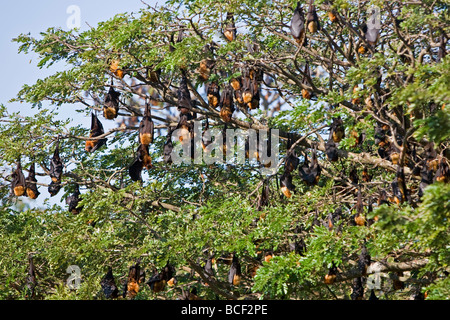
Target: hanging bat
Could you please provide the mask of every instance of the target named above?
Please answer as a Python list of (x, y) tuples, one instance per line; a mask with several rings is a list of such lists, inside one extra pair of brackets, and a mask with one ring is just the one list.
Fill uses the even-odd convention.
[(250, 70), (246, 69), (244, 72), (242, 79), (242, 92), (243, 102), (246, 104), (250, 103), (252, 101), (253, 95), (252, 79), (250, 77)]
[(12, 181), (11, 186), (12, 192), (15, 196), (19, 197), (24, 195), (26, 190), (26, 180), (24, 174), (23, 175), (20, 159), (17, 164), (17, 168), (15, 170), (12, 174)]
[[(104, 134), (104, 131), (103, 126), (97, 117), (93, 112), (91, 115), (91, 123), (90, 138), (94, 138)], [(88, 152), (93, 152), (99, 149), (101, 146), (106, 145), (107, 140), (106, 138), (102, 138), (102, 139), (91, 140), (87, 140), (85, 144), (85, 150)]]
[(361, 253), (360, 254), (358, 258), (358, 268), (362, 276), (367, 276), (367, 269), (369, 266), (371, 262), (371, 257), (365, 245), (362, 245)]
[(285, 171), (286, 172), (290, 173), (297, 169), (297, 168), (299, 164), (299, 159), (300, 158), (296, 157), (295, 152), (288, 152), (287, 156), (286, 157), (284, 165)]
[(241, 266), (238, 259), (236, 255), (234, 253), (233, 257), (232, 262), (230, 269), (228, 273), (228, 282), (233, 285), (237, 287), (240, 283), (241, 277)]
[(134, 181), (142, 181), (142, 177), (141, 175), (143, 168), (145, 168), (149, 171), (152, 167), (152, 160), (150, 155), (149, 154), (149, 147), (142, 144), (140, 144), (136, 152), (136, 156), (135, 159), (129, 168), (129, 174), (130, 178)]
[(351, 180), (352, 184), (358, 185), (357, 184), (359, 183), (359, 179), (356, 168), (353, 166), (352, 166), (350, 171), (349, 174), (349, 179)]
[(122, 79), (124, 75), (124, 74), (123, 70), (119, 68), (120, 60), (112, 60), (111, 64), (110, 65), (110, 71), (119, 78)]
[(181, 112), (180, 117), (178, 124), (176, 128), (178, 130), (185, 130), (180, 133), (182, 133), (179, 137), (179, 141), (183, 143), (183, 141), (187, 142), (189, 142), (184, 140), (189, 140), (189, 138), (193, 130), (193, 124), (189, 121), (193, 119), (191, 113), (182, 113)]
[(389, 156), (392, 163), (392, 164), (397, 165), (399, 162), (400, 154), (400, 150), (392, 143), (390, 146), (389, 152)]
[(220, 89), (217, 83), (215, 82), (213, 82), (208, 86), (207, 91), (207, 95), (209, 106), (213, 107), (211, 108), (215, 108), (219, 105), (220, 99)]
[(329, 272), (325, 275), (324, 282), (326, 284), (332, 284), (335, 282), (337, 275), (337, 271), (338, 271), (336, 266), (334, 262), (333, 261), (331, 269), (330, 267), (328, 271)]
[[(311, 79), (311, 75), (310, 71), (309, 62), (305, 63), (305, 67), (304, 71), (305, 75), (304, 75), (302, 80), (302, 84), (306, 86), (310, 86), (310, 85), (309, 79)], [(311, 99), (312, 95), (310, 91), (307, 89), (306, 88), (302, 88), (302, 97), (305, 99)]]
[(206, 118), (206, 122), (205, 127), (202, 134), (202, 146), (203, 150), (207, 150), (206, 149), (213, 141), (209, 131), (209, 120), (210, 119)]
[(295, 8), (293, 16), (291, 21), (290, 30), (291, 34), (299, 45), (302, 46), (306, 45), (306, 40), (305, 19), (303, 11), (303, 10), (300, 5), (300, 2), (297, 2), (297, 7)]
[(179, 87), (178, 92), (178, 108), (182, 114), (190, 113), (190, 109), (192, 105), (190, 93), (190, 92), (187, 84), (188, 80), (183, 70), (182, 73)]
[(206, 82), (209, 78), (211, 73), (211, 69), (214, 67), (215, 63), (215, 61), (211, 59), (202, 59), (204, 60), (200, 61), (198, 72), (199, 74), (199, 78), (204, 82)]
[(236, 39), (236, 27), (235, 25), (233, 13), (229, 12), (227, 12), (226, 21), (226, 25), (223, 33), (226, 39), (231, 42), (232, 41)]
[(222, 120), (226, 123), (230, 122), (231, 120), (232, 115), (235, 109), (233, 99), (232, 87), (229, 85), (223, 89), (220, 104), (220, 116)]
[(356, 208), (356, 214), (354, 218), (355, 223), (359, 226), (364, 226), (366, 222), (366, 220), (363, 215), (363, 204), (361, 188), (359, 186), (357, 194), (357, 202), (355, 206)]
[(105, 98), (103, 109), (103, 114), (105, 118), (111, 120), (111, 119), (115, 119), (118, 115), (119, 105), (119, 101), (120, 93), (115, 91), (113, 87), (111, 86)]
[(33, 299), (35, 298), (35, 289), (37, 285), (36, 274), (36, 269), (33, 260), (33, 256), (32, 254), (28, 254), (29, 267), (28, 270), (26, 285), (29, 292), (27, 295), (28, 298)]
[(173, 131), (169, 129), (168, 134), (166, 140), (164, 144), (163, 152), (164, 162), (169, 164), (172, 163), (171, 152), (172, 154), (173, 146), (171, 136), (172, 132)]
[(333, 9), (328, 12), (328, 16), (329, 18), (332, 23), (336, 23), (338, 20), (337, 12)]
[(362, 180), (367, 183), (371, 181), (372, 177), (373, 176), (369, 175), (367, 167), (364, 167), (363, 169), (362, 176)]
[(280, 178), (280, 185), (282, 193), (288, 198), (289, 198), (293, 195), (290, 193), (295, 191), (295, 187), (292, 182), (292, 177), (290, 173), (288, 172), (284, 172), (282, 176)]
[(128, 297), (133, 300), (138, 293), (140, 289), (140, 281), (141, 273), (140, 264), (140, 260), (139, 258), (135, 265), (131, 266), (130, 266), (126, 284), (126, 289), (124, 290), (123, 297)]
[(166, 284), (169, 282), (173, 283), (174, 281), (175, 268), (171, 265), (168, 262), (161, 272), (157, 272), (155, 271), (153, 275), (146, 284), (150, 287), (152, 291), (156, 293), (160, 292), (164, 289)]
[(325, 150), (327, 157), (329, 161), (334, 162), (338, 161), (339, 158), (337, 145), (336, 144), (333, 140), (334, 139), (328, 139), (328, 140), (325, 145)]
[(65, 201), (68, 206), (68, 211), (72, 213), (73, 214), (78, 214), (81, 212), (82, 208), (80, 207), (78, 207), (79, 201), (81, 200), (79, 188), (78, 184), (75, 184), (75, 189), (73, 193), (67, 197)]
[(307, 27), (310, 32), (313, 33), (318, 32), (316, 31), (320, 30), (320, 25), (315, 5), (313, 5), (314, 1), (315, 0), (310, 0), (309, 7), (306, 18)]
[(261, 194), (259, 197), (257, 207), (257, 211), (261, 211), (263, 207), (267, 206), (268, 205), (269, 197), (269, 188), (268, 184), (264, 183), (263, 186)]
[(331, 119), (333, 120), (333, 121), (330, 127), (330, 135), (329, 139), (334, 139), (332, 140), (336, 143), (339, 143), (345, 136), (345, 130), (342, 119), (339, 117)]
[(50, 169), (49, 174), (51, 178), (51, 182), (48, 188), (48, 190), (51, 196), (52, 196), (56, 195), (59, 191), (61, 187), (61, 181), (63, 168), (63, 164), (60, 157), (59, 150), (59, 142), (57, 142), (55, 150), (52, 158), (50, 164)]
[(106, 275), (101, 279), (100, 284), (106, 299), (114, 299), (118, 298), (118, 287), (116, 286), (115, 279), (112, 272), (112, 268), (110, 267), (109, 267)]
[(143, 145), (147, 146), (152, 143), (153, 143), (154, 133), (154, 124), (151, 117), (151, 108), (149, 103), (147, 103), (143, 119), (141, 121), (139, 127), (139, 135), (140, 143)]
[(303, 165), (299, 166), (299, 170), (300, 176), (305, 183), (309, 186), (313, 186), (317, 184), (320, 178), (321, 168), (318, 162), (316, 152), (317, 151), (313, 150), (312, 155), (312, 160), (311, 164), (309, 164), (306, 152), (305, 155), (305, 159)]
[(445, 158), (443, 157), (442, 157), (439, 162), (438, 168), (436, 172), (436, 175), (434, 179), (435, 181), (447, 183), (450, 181), (450, 169), (448, 164)]
[[(332, 231), (335, 225), (340, 219), (342, 215), (342, 210), (341, 208), (337, 208), (334, 212), (330, 212), (327, 217), (326, 226), (330, 232)], [(338, 228), (337, 232), (341, 231), (339, 229), (341, 228)]]
[(37, 184), (37, 180), (35, 177), (35, 163), (32, 163), (29, 170), (29, 174), (26, 180), (26, 193), (29, 198), (34, 199), (35, 199), (39, 196), (40, 192), (38, 191)]
[(244, 104), (244, 102), (242, 88), (242, 77), (238, 77), (236, 78), (232, 78), (230, 81), (230, 85), (232, 86), (234, 93), (234, 97), (238, 103), (241, 108)]

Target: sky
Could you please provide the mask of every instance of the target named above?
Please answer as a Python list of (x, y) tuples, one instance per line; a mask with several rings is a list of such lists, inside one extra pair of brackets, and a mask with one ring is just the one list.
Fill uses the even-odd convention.
[[(64, 68), (64, 64), (56, 64), (49, 68), (37, 68), (38, 55), (33, 53), (26, 54), (18, 53), (19, 44), (10, 41), (22, 33), (29, 33), (34, 37), (39, 38), (39, 33), (45, 31), (50, 27), (59, 27), (66, 30), (77, 23), (76, 16), (79, 8), (79, 19), (80, 31), (88, 30), (89, 26), (96, 27), (99, 22), (107, 20), (119, 13), (130, 12), (137, 12), (146, 6), (139, 0), (49, 0), (32, 1), (30, 0), (2, 1), (2, 19), (0, 19), (0, 59), (1, 63), (0, 90), (0, 104), (5, 104), (9, 112), (19, 112), (25, 116), (35, 112), (30, 105), (23, 103), (9, 103), (8, 101), (16, 96), (24, 84), (32, 85), (38, 80), (46, 77)], [(82, 123), (90, 127), (90, 117), (84, 117), (77, 113), (64, 112), (71, 109), (66, 107), (63, 111), (64, 118), (68, 117), (76, 120), (75, 122)], [(42, 195), (36, 200), (30, 200), (32, 206), (42, 203), (42, 199), (50, 197), (45, 187), (38, 187)], [(157, 0), (145, 0), (149, 5), (154, 5)], [(59, 202), (59, 198), (51, 198), (51, 203)], [(161, 0), (157, 3), (163, 4)], [(44, 107), (49, 106), (43, 103)]]

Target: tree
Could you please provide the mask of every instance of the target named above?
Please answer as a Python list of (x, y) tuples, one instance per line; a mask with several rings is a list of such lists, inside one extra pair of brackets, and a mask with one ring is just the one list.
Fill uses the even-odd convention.
[[(443, 1), (316, 1), (312, 4), (292, 1), (190, 1), (167, 1), (164, 6), (143, 8), (139, 13), (120, 14), (84, 32), (49, 29), (38, 38), (23, 34), (16, 38), (21, 53), (37, 52), (41, 69), (63, 60), (70, 68), (24, 87), (13, 100), (34, 105), (37, 115), (9, 114), (6, 106), (1, 106), (0, 149), (4, 168), (15, 168), (1, 177), (1, 244), (7, 259), (1, 259), (1, 298), (72, 299), (79, 298), (174, 299), (179, 297), (209, 299), (267, 298), (280, 299), (423, 299), (448, 299), (449, 263), (449, 123), (450, 61), (447, 55), (449, 34), (448, 5)], [(169, 163), (169, 136), (176, 127), (191, 130), (194, 122), (218, 129), (266, 130), (278, 128), (280, 135), (275, 173), (263, 174), (264, 163), (246, 160), (244, 164), (224, 163)], [(13, 205), (21, 199), (12, 193), (19, 163), (25, 176), (36, 163), (36, 182), (27, 176), (25, 190), (35, 185), (52, 190), (68, 202), (29, 209)], [(96, 130), (53, 119), (56, 113), (71, 108), (91, 117)], [(68, 289), (66, 268), (71, 265), (80, 266), (82, 282), (77, 290)], [(100, 124), (118, 118), (122, 123), (106, 132)], [(154, 128), (142, 131), (139, 124), (145, 115)], [(42, 108), (42, 102), (50, 102), (54, 110)], [(26, 276), (33, 260), (34, 276)], [(181, 145), (179, 139), (173, 139), (173, 147)], [(55, 156), (57, 147), (61, 164)]]

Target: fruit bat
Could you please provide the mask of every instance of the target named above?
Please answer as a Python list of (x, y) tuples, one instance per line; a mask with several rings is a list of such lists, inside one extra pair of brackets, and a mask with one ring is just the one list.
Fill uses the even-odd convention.
[(328, 140), (325, 145), (325, 152), (329, 161), (334, 162), (338, 161), (339, 158), (337, 145), (336, 144), (333, 140), (334, 139), (328, 139)]
[(203, 300), (202, 298), (198, 297), (197, 289), (194, 287), (189, 291), (185, 291), (182, 287), (182, 295), (181, 300)]
[(297, 43), (301, 46), (305, 45), (306, 40), (305, 21), (303, 10), (300, 5), (300, 2), (297, 2), (297, 5), (294, 11), (294, 13), (291, 21), (290, 30), (291, 34), (294, 38)]
[(367, 274), (367, 269), (371, 262), (371, 257), (365, 245), (363, 245), (361, 251), (361, 252), (358, 258), (358, 268), (361, 274), (361, 275), (366, 276)]
[(146, 284), (150, 287), (153, 292), (157, 293), (163, 290), (164, 290), (165, 286), (169, 281), (173, 282), (172, 278), (173, 279), (175, 272), (175, 268), (171, 265), (168, 262), (161, 272), (159, 272), (155, 271), (151, 278), (149, 280)]
[(251, 99), (247, 104), (248, 107), (253, 110), (259, 108), (260, 98), (260, 81), (262, 81), (262, 79), (263, 75), (261, 69), (260, 71), (256, 71), (252, 69), (251, 69), (249, 73), (250, 79), (250, 83)]
[(439, 162), (438, 168), (436, 172), (436, 175), (434, 179), (435, 181), (447, 183), (450, 181), (450, 169), (448, 164), (445, 158), (443, 157), (442, 157)]
[(392, 188), (394, 197), (394, 200), (397, 204), (402, 203), (408, 199), (409, 195), (406, 186), (404, 171), (403, 167), (399, 166), (398, 167), (396, 175), (396, 179), (395, 181), (391, 183)]
[(28, 298), (33, 299), (35, 298), (35, 289), (37, 285), (36, 274), (36, 269), (33, 261), (33, 257), (32, 254), (28, 254), (29, 265), (26, 284), (26, 285), (29, 292), (27, 295)]
[(358, 184), (359, 182), (359, 177), (358, 177), (356, 168), (353, 166), (352, 165), (349, 175), (349, 177), (353, 185), (354, 184)]
[[(93, 112), (91, 115), (91, 125), (90, 136), (88, 137), (92, 138), (97, 137), (104, 134), (104, 131), (103, 126), (97, 117)], [(85, 150), (88, 152), (93, 152), (100, 148), (101, 146), (106, 145), (107, 140), (108, 139), (104, 138), (103, 139), (91, 140), (87, 140), (85, 146)]]
[(171, 139), (172, 130), (169, 130), (168, 133), (166, 140), (164, 144), (163, 152), (164, 162), (169, 164), (172, 163), (171, 154), (173, 149), (172, 138)]
[(23, 175), (20, 159), (17, 164), (17, 168), (15, 170), (12, 174), (12, 178), (11, 189), (15, 196), (22, 196), (25, 194), (26, 190), (26, 180), (24, 174)]
[(236, 255), (233, 255), (232, 263), (230, 269), (228, 273), (228, 282), (233, 285), (237, 287), (240, 283), (241, 277), (241, 266), (239, 261)]
[(212, 82), (212, 83), (208, 85), (207, 91), (207, 95), (209, 106), (213, 107), (211, 108), (215, 108), (219, 105), (220, 99), (220, 89), (217, 83), (216, 82)]
[(110, 71), (119, 78), (122, 79), (124, 75), (124, 74), (123, 70), (119, 68), (120, 60), (112, 60), (111, 64), (110, 65)]
[(400, 154), (400, 150), (394, 145), (396, 144), (391, 144), (390, 147), (389, 152), (389, 156), (392, 163), (392, 164), (397, 165), (399, 162)]
[(269, 195), (269, 188), (268, 184), (264, 183), (263, 186), (261, 194), (258, 200), (257, 209), (259, 211), (261, 211), (263, 207), (264, 207), (268, 205)]
[(154, 131), (154, 124), (151, 117), (151, 109), (149, 103), (147, 103), (143, 119), (141, 121), (139, 127), (139, 135), (140, 143), (147, 146), (152, 143), (153, 143)]
[(334, 120), (330, 126), (330, 135), (329, 139), (334, 139), (332, 140), (336, 143), (339, 143), (345, 136), (345, 130), (342, 119), (339, 117), (331, 119)]
[(328, 16), (329, 18), (332, 23), (336, 23), (338, 21), (337, 12), (335, 10), (331, 10), (328, 12)]
[(129, 168), (129, 172), (130, 178), (134, 181), (142, 181), (142, 177), (141, 175), (143, 168), (145, 168), (149, 171), (152, 167), (152, 160), (150, 155), (149, 154), (149, 147), (142, 144), (140, 144), (136, 152), (136, 156), (135, 159)]
[(288, 172), (284, 172), (282, 176), (280, 178), (280, 185), (282, 193), (288, 198), (290, 198), (292, 194), (290, 193), (294, 191), (295, 191), (295, 187), (292, 183), (292, 177), (290, 173)]
[(206, 150), (207, 146), (211, 144), (213, 141), (211, 136), (205, 133), (209, 130), (209, 120), (210, 119), (206, 118), (206, 122), (205, 127), (203, 131), (202, 138), (202, 146), (203, 150)]
[(63, 164), (60, 157), (59, 152), (59, 143), (58, 141), (52, 158), (50, 164), (50, 169), (49, 174), (52, 180), (48, 188), (48, 192), (49, 192), (51, 196), (55, 196), (59, 191), (61, 188), (61, 180), (63, 168)]
[(112, 272), (112, 268), (110, 267), (109, 267), (106, 275), (101, 279), (100, 284), (106, 299), (114, 299), (118, 298), (118, 287), (116, 286), (115, 279)]
[(231, 42), (232, 41), (236, 39), (236, 27), (235, 25), (233, 13), (229, 12), (227, 12), (226, 21), (226, 25), (224, 31), (224, 35), (227, 40)]
[(184, 72), (182, 72), (182, 74), (178, 91), (178, 108), (182, 114), (189, 113), (190, 113), (190, 109), (192, 105), (191, 98), (187, 83), (187, 78)]
[(321, 169), (321, 168), (318, 162), (316, 152), (317, 151), (313, 150), (312, 155), (312, 160), (311, 164), (309, 164), (306, 152), (305, 154), (305, 158), (304, 162), (300, 167), (299, 165), (299, 170), (300, 176), (305, 183), (310, 186), (316, 185), (318, 182), (320, 177)]
[(371, 181), (372, 177), (373, 176), (369, 175), (367, 167), (364, 167), (363, 169), (362, 176), (362, 180), (366, 183)]
[[(306, 62), (304, 71), (305, 75), (304, 75), (302, 80), (302, 84), (306, 86), (310, 86), (310, 82), (309, 79), (311, 79), (311, 75), (310, 70), (309, 63), (307, 63)], [(308, 89), (304, 88), (303, 88), (301, 92), (302, 92), (302, 97), (305, 99), (311, 99), (312, 95), (310, 91)]]
[(212, 266), (213, 266), (213, 262), (214, 256), (210, 256), (206, 261), (204, 268), (205, 273), (210, 277), (214, 277), (214, 270)]
[(120, 93), (115, 91), (113, 87), (111, 86), (105, 98), (103, 109), (103, 114), (105, 118), (111, 120), (111, 119), (115, 119), (118, 115), (119, 105), (119, 101)]
[[(342, 210), (341, 208), (337, 208), (334, 212), (330, 212), (327, 217), (326, 227), (327, 227), (330, 232), (332, 231), (335, 225), (340, 219), (342, 215)], [(338, 228), (337, 232), (341, 231), (339, 229), (341, 228)]]
[(139, 286), (141, 274), (140, 263), (140, 258), (136, 263), (135, 265), (131, 266), (130, 266), (126, 284), (126, 288), (123, 295), (124, 298), (128, 296), (128, 297), (132, 299), (136, 296), (140, 289), (140, 284)]
[(193, 119), (192, 114), (190, 113), (182, 113), (181, 112), (180, 117), (178, 124), (176, 128), (178, 130), (186, 130), (186, 132), (182, 132), (182, 133), (179, 137), (179, 141), (183, 143), (183, 142), (185, 138), (189, 138), (193, 130), (193, 124), (189, 121)]
[(234, 94), (234, 97), (238, 104), (242, 107), (244, 104), (243, 94), (242, 89), (242, 77), (238, 77), (236, 78), (232, 78), (230, 81), (230, 85), (232, 86)]
[(361, 188), (358, 188), (357, 197), (357, 202), (355, 206), (356, 210), (356, 214), (354, 218), (356, 225), (360, 226), (364, 226), (366, 222), (366, 221), (362, 214), (363, 214), (363, 205)]
[(288, 150), (288, 153), (286, 157), (284, 165), (285, 171), (290, 173), (297, 169), (297, 168), (299, 164), (299, 159), (300, 158), (296, 157), (295, 152), (289, 152)]
[(362, 300), (364, 295), (364, 288), (362, 282), (362, 278), (360, 277), (358, 277), (353, 280), (351, 298), (353, 300)]
[(37, 184), (37, 180), (35, 177), (35, 163), (32, 163), (29, 170), (29, 174), (26, 180), (26, 192), (28, 197), (32, 199), (36, 199), (39, 196), (40, 192), (38, 191)]
[(78, 214), (81, 212), (82, 208), (78, 207), (78, 204), (81, 199), (80, 195), (82, 195), (80, 193), (78, 184), (75, 184), (75, 188), (73, 193), (67, 197), (65, 201), (68, 206), (68, 211), (74, 214)]
[(306, 20), (308, 30), (312, 33), (314, 33), (320, 30), (320, 25), (317, 14), (315, 5), (313, 5), (314, 1), (315, 0), (311, 0), (309, 4), (309, 8), (307, 13)]
[(211, 59), (202, 59), (204, 60), (200, 61), (199, 68), (198, 70), (200, 79), (205, 82), (206, 81), (208, 80), (210, 76), (211, 70), (214, 66), (215, 65), (215, 61)]
[(229, 85), (223, 89), (220, 104), (220, 116), (222, 120), (226, 123), (230, 122), (231, 120), (232, 115), (235, 109), (233, 99), (232, 87)]
[(325, 276), (324, 283), (327, 284), (332, 284), (335, 282), (337, 275), (337, 271), (338, 271), (336, 266), (334, 262), (333, 263), (331, 268), (329, 268), (328, 272)]

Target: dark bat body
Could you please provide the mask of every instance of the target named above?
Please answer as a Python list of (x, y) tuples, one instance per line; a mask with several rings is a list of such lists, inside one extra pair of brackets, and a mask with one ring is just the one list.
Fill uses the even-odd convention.
[(78, 207), (79, 201), (81, 200), (79, 188), (78, 184), (76, 184), (74, 192), (65, 199), (66, 203), (68, 206), (68, 211), (74, 214), (78, 214), (81, 212), (82, 208)]
[(345, 136), (345, 130), (342, 119), (339, 117), (337, 118), (333, 118), (333, 121), (330, 127), (330, 138), (332, 138), (335, 143), (339, 143)]
[(24, 174), (23, 175), (20, 159), (17, 164), (17, 168), (15, 170), (12, 174), (12, 181), (11, 185), (12, 193), (16, 196), (22, 196), (25, 194), (26, 190), (26, 180)]
[(295, 185), (293, 185), (292, 180), (292, 175), (288, 172), (284, 172), (282, 176), (280, 178), (280, 188), (283, 194), (288, 198), (290, 198), (292, 194), (290, 193), (294, 191), (295, 191)]
[(107, 273), (103, 278), (102, 277), (100, 284), (102, 288), (102, 290), (107, 300), (108, 299), (113, 299), (118, 298), (118, 287), (116, 286), (115, 279), (112, 272), (112, 268), (110, 266)]
[(226, 86), (223, 91), (220, 103), (220, 116), (222, 120), (226, 123), (230, 122), (231, 120), (232, 115), (235, 110), (233, 98), (232, 86)]
[(145, 113), (143, 118), (140, 123), (139, 128), (139, 135), (140, 143), (143, 145), (147, 146), (152, 143), (153, 143), (154, 131), (154, 124), (151, 117), (150, 105), (147, 102)]
[(164, 162), (169, 164), (173, 162), (172, 161), (171, 154), (173, 149), (173, 145), (171, 137), (171, 131), (170, 129), (164, 144), (163, 150), (163, 154)]
[(291, 21), (290, 30), (291, 34), (294, 38), (297, 43), (301, 46), (305, 45), (306, 38), (305, 19), (304, 15), (303, 10), (300, 5), (300, 2), (298, 2)]
[[(91, 118), (91, 123), (90, 138), (94, 138), (104, 134), (104, 131), (102, 123), (99, 120), (97, 116), (92, 113)], [(108, 139), (104, 138), (103, 139), (91, 140), (87, 140), (85, 144), (85, 150), (88, 152), (93, 152), (99, 149), (101, 146), (106, 145), (107, 140)]]
[(230, 269), (228, 273), (228, 282), (233, 285), (237, 287), (240, 283), (241, 277), (241, 266), (239, 261), (236, 255), (233, 255), (232, 263)]
[(305, 183), (310, 186), (316, 185), (318, 182), (320, 177), (321, 169), (317, 159), (316, 153), (317, 152), (313, 151), (312, 156), (312, 161), (310, 165), (308, 162), (307, 156), (305, 153), (305, 160), (303, 164), (304, 165), (299, 166), (299, 170), (300, 176)]
[(115, 119), (118, 115), (119, 105), (119, 101), (120, 93), (115, 91), (113, 87), (111, 86), (105, 98), (103, 109), (103, 113), (105, 118), (111, 120), (111, 119)]
[(37, 180), (35, 177), (35, 163), (34, 163), (30, 165), (29, 174), (26, 180), (26, 192), (28, 197), (32, 199), (36, 199), (39, 196), (40, 192), (38, 191), (37, 184)]
[(311, 0), (309, 6), (308, 13), (307, 11), (306, 21), (308, 29), (311, 33), (314, 33), (321, 29), (320, 24), (316, 10), (316, 8), (313, 4), (313, 2), (315, 1)]
[(333, 139), (329, 139), (326, 143), (325, 146), (325, 150), (327, 157), (329, 161), (334, 162), (338, 161), (339, 158), (338, 153), (338, 149), (335, 142), (334, 143)]
[(208, 87), (207, 92), (207, 96), (209, 105), (213, 108), (215, 108), (219, 105), (220, 101), (220, 89), (217, 83), (216, 82), (212, 82)]
[(143, 168), (145, 168), (149, 171), (152, 167), (152, 160), (150, 155), (149, 154), (149, 147), (142, 144), (140, 144), (136, 152), (136, 156), (135, 159), (129, 168), (129, 172), (130, 178), (134, 181), (141, 181), (142, 179), (141, 175)]
[(26, 285), (29, 292), (28, 298), (33, 299), (35, 298), (35, 289), (37, 285), (36, 274), (36, 269), (33, 261), (33, 257), (30, 253), (28, 257), (29, 262), (29, 266), (28, 271)]

